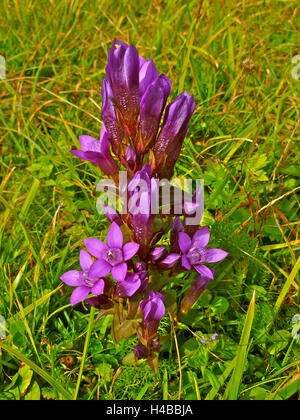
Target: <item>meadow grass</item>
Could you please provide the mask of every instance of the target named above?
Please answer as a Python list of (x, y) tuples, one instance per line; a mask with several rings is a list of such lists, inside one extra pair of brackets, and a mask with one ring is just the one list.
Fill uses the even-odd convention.
[[(0, 211), (0, 315), (6, 319), (7, 339), (0, 342), (0, 399), (263, 399), (297, 399), (300, 386), (299, 359), (299, 341), (292, 338), (292, 319), (299, 311), (299, 168), (300, 80), (292, 77), (292, 58), (300, 53), (299, 32), (299, 6), (297, 1), (187, 1), (41, 0), (2, 0), (0, 7), (0, 55), (6, 56), (6, 78), (0, 81), (0, 140), (1, 150)], [(205, 179), (206, 203), (204, 222), (211, 226), (214, 244), (229, 252), (229, 257), (218, 266), (216, 279), (187, 316), (175, 327), (166, 316), (159, 330), (164, 337), (171, 331), (176, 339), (163, 349), (157, 377), (146, 365), (134, 366), (129, 355), (137, 341), (133, 338), (114, 345), (110, 334), (111, 318), (105, 318), (93, 325), (94, 314), (81, 304), (72, 309), (69, 303), (70, 289), (60, 282), (60, 274), (75, 268), (83, 238), (91, 236), (104, 237), (108, 223), (97, 213), (95, 186), (102, 176), (92, 165), (80, 162), (68, 152), (78, 144), (78, 135), (86, 134), (98, 137), (101, 126), (101, 81), (105, 73), (108, 49), (114, 38), (133, 43), (144, 57), (153, 59), (159, 71), (169, 77), (173, 84), (172, 99), (184, 89), (195, 96), (196, 108), (177, 168), (177, 176)], [(217, 332), (218, 337), (215, 343), (201, 344), (201, 336)], [(187, 286), (183, 283), (177, 291), (180, 296)]]

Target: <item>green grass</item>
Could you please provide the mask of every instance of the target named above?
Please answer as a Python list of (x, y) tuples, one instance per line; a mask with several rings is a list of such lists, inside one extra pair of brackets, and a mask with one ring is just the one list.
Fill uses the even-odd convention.
[[(300, 80), (292, 79), (292, 57), (300, 53), (299, 36), (299, 7), (296, 1), (168, 1), (132, 1), (2, 0), (0, 7), (0, 54), (7, 56), (6, 80), (0, 80), (0, 142), (1, 148), (0, 213), (0, 313), (7, 321), (7, 340), (0, 342), (0, 399), (186, 399), (297, 399), (299, 395), (299, 343), (291, 337), (293, 315), (299, 313), (299, 116)], [(173, 98), (183, 89), (194, 94), (197, 106), (177, 169), (178, 175), (204, 179), (206, 187), (205, 222), (211, 226), (214, 244), (227, 250), (231, 256), (218, 266), (216, 279), (191, 311), (175, 329), (177, 341), (163, 347), (158, 377), (146, 365), (133, 366), (128, 357), (136, 342), (135, 337), (114, 345), (110, 333), (111, 318), (103, 318), (94, 326), (88, 308), (79, 305), (72, 309), (69, 304), (70, 288), (61, 285), (59, 278), (62, 273), (75, 268), (83, 237), (104, 235), (108, 225), (96, 211), (95, 183), (102, 177), (93, 166), (78, 161), (69, 152), (83, 133), (98, 136), (101, 126), (101, 81), (104, 75), (108, 49), (114, 37), (135, 44), (141, 55), (152, 58), (160, 71), (169, 77), (173, 85)], [(219, 333), (217, 341), (203, 346), (198, 337), (215, 332)], [(161, 334), (167, 336), (171, 322), (166, 316), (161, 325)]]

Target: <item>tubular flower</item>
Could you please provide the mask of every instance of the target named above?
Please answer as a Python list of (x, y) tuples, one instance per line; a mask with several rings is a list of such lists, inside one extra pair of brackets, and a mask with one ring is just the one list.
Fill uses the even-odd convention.
[(75, 305), (81, 301), (82, 301), (91, 293), (95, 295), (100, 295), (104, 292), (105, 283), (101, 276), (97, 275), (93, 272), (93, 267), (94, 263), (90, 255), (85, 251), (81, 249), (80, 256), (80, 265), (83, 271), (77, 271), (75, 270), (69, 271), (62, 275), (60, 278), (64, 283), (68, 285), (76, 288), (71, 296), (71, 305)]
[(113, 278), (117, 281), (123, 281), (127, 273), (128, 267), (126, 262), (135, 256), (139, 249), (139, 244), (132, 242), (127, 243), (123, 246), (123, 235), (121, 230), (117, 223), (113, 222), (107, 234), (107, 238), (106, 239), (107, 245), (100, 240), (93, 238), (86, 239), (84, 243), (90, 254), (94, 256), (97, 260), (93, 265), (91, 269), (92, 274), (96, 276), (103, 276), (108, 274), (111, 272)]
[(179, 246), (182, 253), (182, 266), (188, 270), (191, 270), (192, 266), (197, 271), (204, 277), (206, 277), (209, 279), (213, 279), (213, 272), (207, 267), (202, 263), (214, 263), (222, 260), (229, 254), (222, 250), (214, 248), (208, 250), (206, 247), (209, 241), (210, 235), (209, 228), (206, 226), (197, 231), (194, 235), (192, 239), (184, 232), (179, 232)]
[(144, 316), (144, 331), (143, 335), (146, 340), (151, 340), (155, 336), (160, 321), (164, 316), (166, 311), (164, 301), (164, 296), (160, 293), (155, 293), (151, 290), (149, 293), (149, 298), (141, 303), (140, 307)]
[[(207, 287), (211, 280), (210, 278), (206, 277), (200, 275), (200, 276), (195, 279), (183, 299), (181, 303), (181, 314), (185, 314), (189, 311), (200, 296), (207, 288)], [(212, 270), (212, 271), (214, 275), (214, 271)]]
[(119, 168), (116, 162), (112, 156), (110, 150), (110, 143), (109, 139), (108, 134), (104, 125), (103, 125), (101, 130), (100, 139), (99, 141), (94, 138), (86, 135), (79, 136), (79, 140), (82, 150), (72, 150), (71, 153), (84, 160), (89, 161), (99, 166), (100, 169), (107, 175), (114, 175), (119, 172)]
[(132, 45), (128, 45), (115, 39), (111, 50), (108, 50), (108, 63), (106, 67), (106, 72), (109, 83), (114, 96), (115, 106), (119, 114), (118, 115), (124, 126), (125, 130), (130, 137), (135, 137), (137, 130), (137, 123), (139, 112), (140, 93), (139, 92), (139, 56), (136, 48)]
[(154, 143), (159, 128), (161, 117), (171, 90), (171, 84), (168, 78), (162, 74), (153, 82), (148, 87), (141, 100), (140, 109), (140, 129), (139, 142), (137, 146), (139, 150), (143, 153), (147, 152)]
[(151, 239), (155, 214), (151, 211), (158, 206), (158, 186), (155, 179), (151, 177), (151, 171), (150, 167), (147, 163), (142, 170), (138, 171), (129, 184), (128, 187), (130, 199), (129, 206), (129, 213), (131, 217), (133, 230), (136, 241), (140, 244), (147, 244)]
[(101, 115), (105, 126), (110, 138), (112, 149), (116, 156), (120, 157), (122, 152), (121, 147), (123, 142), (126, 142), (126, 135), (123, 129), (122, 129), (118, 120), (116, 111), (114, 105), (114, 99), (112, 90), (108, 81), (105, 77), (102, 82), (102, 88), (101, 92), (102, 96), (102, 104)]
[(165, 113), (161, 130), (154, 146), (154, 157), (155, 159), (154, 170), (160, 178), (165, 178), (170, 179), (173, 175), (175, 164), (179, 156), (182, 146), (185, 137), (188, 129), (190, 119), (195, 109), (195, 103), (193, 95), (190, 96), (184, 91), (171, 103), (167, 107)]

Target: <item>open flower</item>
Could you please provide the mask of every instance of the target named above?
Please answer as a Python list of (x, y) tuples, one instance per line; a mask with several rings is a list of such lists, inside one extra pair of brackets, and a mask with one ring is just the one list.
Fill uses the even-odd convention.
[(84, 160), (89, 161), (99, 166), (100, 169), (107, 175), (113, 175), (118, 173), (119, 168), (116, 162), (112, 156), (110, 150), (110, 143), (108, 134), (104, 125), (103, 125), (101, 130), (100, 141), (92, 137), (85, 135), (80, 136), (79, 140), (82, 150), (72, 150), (71, 153)]
[(116, 289), (117, 293), (122, 297), (130, 297), (139, 292), (141, 293), (145, 291), (147, 289), (149, 280), (148, 276), (148, 272), (143, 270), (137, 273), (128, 273), (123, 281), (118, 282)]
[(106, 244), (100, 240), (93, 238), (86, 239), (84, 243), (90, 254), (94, 256), (97, 260), (93, 265), (91, 271), (94, 276), (103, 276), (108, 274), (111, 272), (113, 278), (117, 281), (123, 281), (127, 273), (128, 267), (126, 262), (135, 256), (139, 249), (139, 244), (132, 242), (123, 245), (123, 235), (121, 230), (117, 223), (113, 222), (107, 234)]
[(71, 296), (71, 305), (75, 305), (81, 301), (82, 301), (91, 293), (94, 295), (100, 295), (103, 293), (105, 284), (104, 280), (99, 276), (93, 272), (92, 268), (94, 263), (90, 255), (85, 251), (81, 249), (80, 256), (80, 265), (83, 271), (77, 271), (75, 270), (69, 271), (62, 275), (60, 278), (64, 283), (68, 285), (76, 288)]
[(211, 270), (202, 263), (214, 263), (223, 260), (228, 254), (228, 253), (220, 249), (215, 248), (209, 249), (206, 248), (210, 238), (209, 228), (206, 226), (197, 231), (194, 235), (192, 239), (184, 232), (179, 232), (179, 246), (182, 253), (182, 266), (189, 270), (193, 267), (197, 271), (204, 277), (209, 279), (213, 279), (214, 275), (212, 270)]

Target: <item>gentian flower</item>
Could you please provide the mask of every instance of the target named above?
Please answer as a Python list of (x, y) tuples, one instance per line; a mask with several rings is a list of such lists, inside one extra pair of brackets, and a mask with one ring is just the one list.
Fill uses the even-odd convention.
[(120, 158), (122, 152), (121, 147), (123, 141), (126, 135), (119, 122), (117, 116), (115, 108), (113, 102), (114, 101), (113, 94), (111, 87), (107, 79), (105, 77), (102, 82), (102, 87), (101, 91), (102, 97), (102, 105), (101, 114), (104, 124), (109, 135), (112, 147), (113, 153)]
[(147, 245), (151, 239), (155, 214), (151, 214), (151, 210), (158, 208), (158, 185), (155, 179), (151, 177), (151, 171), (150, 167), (147, 163), (140, 171), (139, 170), (128, 185), (129, 194), (130, 198), (129, 203), (129, 213), (131, 216), (132, 225), (135, 239), (139, 244)]
[(89, 161), (99, 166), (100, 169), (107, 175), (114, 175), (119, 172), (119, 168), (116, 162), (112, 156), (110, 150), (110, 143), (109, 139), (108, 134), (104, 125), (103, 125), (101, 130), (100, 141), (92, 137), (85, 135), (80, 136), (79, 140), (82, 150), (72, 150), (71, 153), (84, 160)]
[(155, 293), (151, 290), (149, 293), (149, 298), (141, 303), (140, 306), (144, 316), (144, 322), (146, 323), (154, 321), (159, 321), (164, 317), (165, 313), (164, 296), (160, 293)]
[(115, 222), (120, 226), (124, 225), (121, 217), (119, 213), (112, 207), (106, 204), (103, 204), (104, 210), (107, 218), (111, 223)]
[(152, 261), (156, 261), (160, 259), (165, 255), (166, 251), (165, 246), (156, 246), (150, 251), (149, 256)]
[(159, 78), (159, 74), (153, 61), (151, 60), (146, 61), (143, 57), (139, 56), (139, 60), (140, 64), (139, 69), (139, 85), (140, 97), (142, 98), (148, 87)]
[(141, 303), (140, 307), (144, 316), (144, 328), (143, 335), (146, 340), (151, 340), (155, 336), (160, 321), (164, 316), (166, 311), (164, 303), (164, 296), (160, 293), (155, 293), (151, 290), (149, 293), (149, 298)]
[(140, 102), (139, 83), (139, 55), (136, 49), (133, 45), (128, 45), (115, 39), (111, 50), (108, 50), (108, 63), (106, 67), (106, 72), (110, 86), (114, 96), (115, 107), (116, 107), (120, 114), (118, 116), (122, 121), (125, 130), (130, 137), (135, 137), (137, 130), (137, 124), (139, 113)]
[[(187, 313), (198, 299), (202, 293), (206, 290), (211, 280), (211, 278), (200, 275), (194, 281), (182, 300), (181, 305), (181, 312), (183, 315)], [(211, 270), (213, 274), (214, 276), (214, 270)]]
[(128, 145), (125, 155), (125, 159), (128, 165), (128, 168), (133, 172), (135, 172), (137, 167), (137, 156), (135, 151), (131, 145)]
[(159, 266), (164, 269), (169, 269), (175, 266), (175, 264), (179, 261), (180, 257), (180, 255), (176, 253), (171, 253), (161, 261), (159, 262)]
[(184, 219), (183, 223), (184, 227), (184, 231), (191, 237), (195, 234), (198, 229), (200, 224), (203, 217), (204, 209), (204, 195), (203, 190), (199, 187), (197, 187), (194, 193), (191, 201), (186, 201), (183, 206)]
[(203, 276), (213, 280), (213, 272), (207, 267), (202, 263), (214, 263), (222, 260), (229, 254), (222, 250), (214, 248), (208, 250), (206, 247), (209, 241), (210, 235), (209, 228), (206, 226), (197, 231), (194, 235), (192, 239), (184, 232), (179, 232), (179, 246), (182, 253), (182, 263), (183, 267), (189, 270), (193, 267)]
[(92, 269), (92, 274), (101, 277), (110, 273), (111, 272), (113, 278), (117, 281), (124, 281), (128, 269), (126, 261), (130, 260), (135, 256), (139, 249), (139, 244), (132, 242), (127, 243), (123, 246), (123, 235), (121, 230), (117, 223), (113, 222), (107, 234), (107, 245), (100, 240), (93, 238), (86, 239), (84, 243), (89, 253), (98, 259), (93, 265)]
[(148, 276), (148, 272), (143, 270), (137, 273), (128, 273), (123, 281), (118, 282), (116, 289), (117, 294), (122, 297), (130, 297), (137, 293), (142, 293), (147, 289), (149, 280)]
[(185, 137), (188, 129), (190, 119), (195, 109), (195, 103), (193, 95), (190, 96), (184, 91), (171, 103), (167, 107), (165, 113), (161, 130), (154, 146), (154, 156), (155, 160), (153, 171), (157, 173), (160, 178), (165, 178), (170, 179), (173, 175), (175, 164), (179, 156), (182, 146)]
[(71, 305), (75, 305), (81, 301), (82, 301), (91, 293), (95, 295), (100, 295), (104, 292), (105, 283), (101, 276), (96, 275), (93, 272), (93, 261), (90, 255), (85, 251), (81, 249), (80, 256), (80, 264), (83, 271), (77, 271), (75, 270), (69, 271), (62, 275), (60, 278), (64, 283), (68, 285), (76, 288), (71, 296)]
[(150, 84), (141, 99), (140, 108), (140, 120), (138, 141), (137, 148), (139, 152), (146, 153), (153, 145), (159, 128), (161, 117), (171, 90), (171, 83), (167, 77), (162, 74), (155, 81)]
[(148, 354), (148, 350), (147, 349), (144, 345), (140, 344), (136, 346), (133, 351), (136, 358), (139, 359), (144, 359), (146, 358)]
[(171, 229), (170, 238), (171, 249), (172, 253), (179, 253), (180, 251), (179, 245), (178, 242), (179, 236), (179, 232), (182, 232), (183, 230), (183, 226), (181, 220), (179, 216), (177, 216), (174, 220), (173, 224)]

